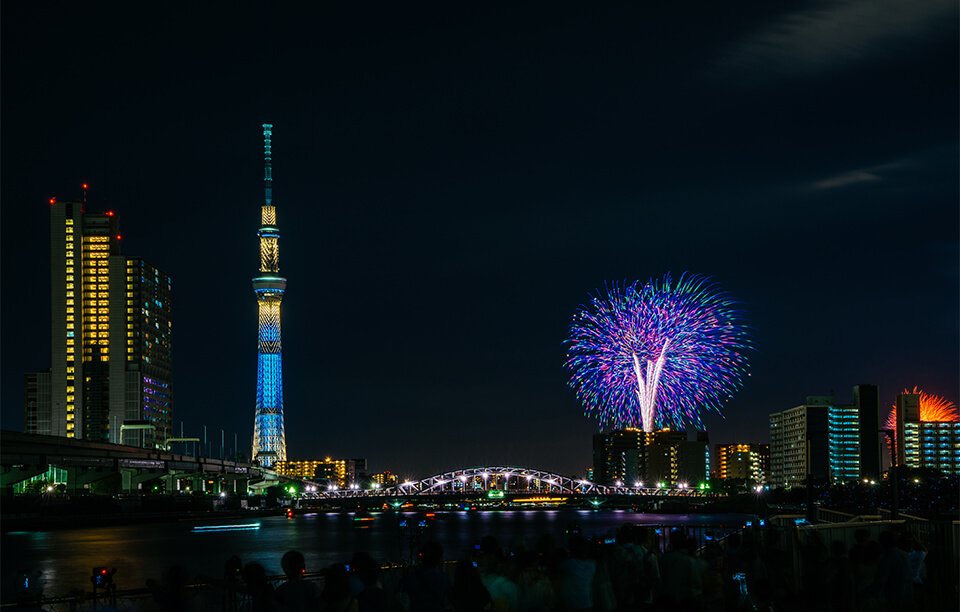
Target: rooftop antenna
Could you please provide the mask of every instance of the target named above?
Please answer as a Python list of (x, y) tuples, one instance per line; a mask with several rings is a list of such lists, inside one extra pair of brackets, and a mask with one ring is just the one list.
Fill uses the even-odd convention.
[(84, 204), (84, 208), (87, 203), (87, 194), (88, 184), (83, 182), (82, 187), (82, 203)]

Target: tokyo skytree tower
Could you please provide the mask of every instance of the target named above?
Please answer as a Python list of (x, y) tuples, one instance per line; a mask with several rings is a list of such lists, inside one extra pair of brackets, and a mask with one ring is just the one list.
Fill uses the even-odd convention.
[(282, 364), (281, 359), (281, 326), (280, 307), (287, 280), (279, 275), (279, 231), (277, 227), (276, 210), (272, 202), (272, 182), (271, 149), (272, 124), (263, 124), (265, 167), (265, 199), (261, 214), (261, 226), (258, 232), (260, 243), (260, 274), (251, 281), (257, 298), (259, 317), (257, 389), (252, 458), (260, 460), (263, 466), (270, 467), (278, 461), (286, 461), (286, 449), (283, 416)]

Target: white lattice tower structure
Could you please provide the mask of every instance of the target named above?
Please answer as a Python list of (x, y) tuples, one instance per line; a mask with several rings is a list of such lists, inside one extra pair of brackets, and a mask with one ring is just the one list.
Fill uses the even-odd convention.
[(281, 346), (281, 303), (287, 280), (279, 275), (279, 231), (277, 227), (276, 210), (272, 201), (272, 156), (271, 148), (272, 124), (263, 124), (265, 167), (265, 199), (261, 214), (261, 226), (258, 232), (260, 243), (260, 262), (259, 275), (253, 279), (253, 287), (257, 297), (259, 317), (257, 393), (252, 455), (253, 459), (259, 459), (264, 466), (269, 467), (278, 461), (286, 461), (286, 448), (284, 428)]

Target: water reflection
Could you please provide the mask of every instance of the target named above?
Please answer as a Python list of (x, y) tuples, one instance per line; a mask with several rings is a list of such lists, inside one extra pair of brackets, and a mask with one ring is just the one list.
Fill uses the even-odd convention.
[[(747, 515), (650, 515), (623, 511), (546, 509), (521, 511), (439, 512), (422, 526), (425, 513), (405, 512), (365, 512), (364, 529), (355, 529), (356, 513), (325, 513), (261, 518), (254, 522), (248, 519), (191, 521), (37, 532), (13, 532), (2, 535), (3, 599), (9, 598), (15, 570), (41, 570), (47, 582), (46, 593), (54, 596), (75, 589), (89, 589), (92, 567), (119, 568), (114, 580), (119, 589), (142, 588), (147, 578), (159, 578), (167, 567), (180, 562), (194, 575), (222, 576), (224, 561), (237, 554), (244, 563), (261, 563), (269, 574), (281, 574), (280, 557), (291, 548), (303, 552), (309, 573), (336, 563), (347, 563), (356, 551), (366, 551), (382, 562), (409, 562), (421, 542), (434, 539), (442, 545), (449, 560), (467, 556), (485, 535), (494, 535), (502, 546), (523, 543), (532, 549), (541, 535), (551, 534), (560, 545), (565, 545), (567, 532), (576, 529), (588, 537), (604, 538), (626, 523), (690, 526), (708, 524), (738, 527), (755, 518)], [(236, 529), (257, 522), (260, 529)], [(721, 535), (714, 529), (711, 538)], [(408, 527), (400, 526), (405, 519)]]

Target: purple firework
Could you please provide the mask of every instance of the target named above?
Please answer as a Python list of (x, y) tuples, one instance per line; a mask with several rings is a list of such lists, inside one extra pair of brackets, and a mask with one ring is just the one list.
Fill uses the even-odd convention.
[(686, 273), (674, 284), (668, 272), (661, 283), (653, 279), (642, 285), (635, 282), (622, 288), (616, 284), (603, 295), (592, 296), (589, 305), (580, 306), (570, 325), (567, 367), (571, 373), (570, 384), (585, 407), (586, 414), (614, 427), (641, 427), (648, 432), (660, 427), (671, 426), (682, 428), (688, 423), (702, 429), (701, 412), (711, 410), (721, 413), (721, 406), (742, 384), (748, 365), (744, 353), (751, 348), (741, 311), (735, 308), (738, 302), (725, 293), (710, 278)]

